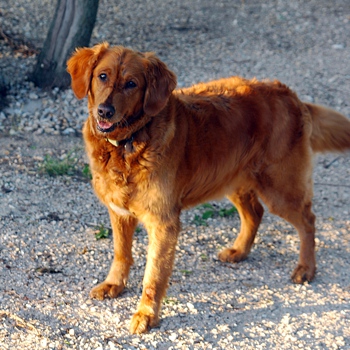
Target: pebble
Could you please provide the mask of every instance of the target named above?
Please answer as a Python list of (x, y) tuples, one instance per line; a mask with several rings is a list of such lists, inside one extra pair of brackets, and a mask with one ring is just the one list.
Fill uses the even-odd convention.
[(177, 338), (177, 334), (176, 333), (172, 333), (169, 337), (170, 340), (174, 342)]
[(331, 46), (333, 47), (332, 48), (336, 50), (342, 50), (346, 47), (342, 44), (335, 44)]
[(29, 99), (33, 100), (37, 100), (39, 97), (36, 93), (30, 92), (28, 96), (29, 98)]
[(76, 132), (76, 130), (72, 128), (67, 128), (63, 130), (62, 133), (64, 135), (74, 135)]

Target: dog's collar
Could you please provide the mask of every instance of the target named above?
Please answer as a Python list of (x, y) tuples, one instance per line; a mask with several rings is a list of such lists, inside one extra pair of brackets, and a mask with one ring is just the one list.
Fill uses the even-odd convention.
[(116, 147), (123, 146), (124, 146), (125, 150), (126, 150), (129, 152), (131, 152), (133, 148), (134, 135), (133, 134), (130, 138), (123, 140), (120, 141), (116, 140), (109, 139), (108, 137), (105, 137), (105, 140), (112, 144), (112, 145)]
[[(105, 140), (112, 144), (113, 146), (118, 147), (121, 145), (123, 145), (127, 150), (128, 146), (132, 146), (132, 144), (134, 140), (134, 135), (132, 135), (129, 139), (121, 140), (121, 141), (109, 139), (108, 137), (105, 137)], [(138, 120), (143, 113), (144, 113), (142, 108), (139, 112), (132, 116), (131, 117), (128, 121), (129, 124), (132, 124), (134, 121)], [(131, 149), (133, 148), (131, 147), (130, 147)]]

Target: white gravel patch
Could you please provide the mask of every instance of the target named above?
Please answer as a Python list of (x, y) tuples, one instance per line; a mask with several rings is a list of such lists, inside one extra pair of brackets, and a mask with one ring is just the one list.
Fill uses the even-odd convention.
[[(315, 161), (315, 187), (314, 210), (317, 216), (317, 250), (318, 268), (315, 280), (311, 284), (293, 285), (289, 278), (297, 260), (299, 240), (293, 228), (282, 220), (267, 213), (264, 218), (254, 247), (247, 261), (234, 265), (221, 263), (216, 258), (218, 251), (232, 242), (239, 229), (238, 215), (221, 218), (217, 215), (202, 222), (197, 220), (205, 209), (195, 208), (182, 214), (183, 225), (170, 287), (163, 304), (160, 325), (148, 334), (137, 336), (128, 334), (129, 322), (140, 297), (147, 250), (147, 236), (142, 226), (135, 235), (133, 253), (135, 261), (126, 290), (118, 299), (100, 301), (88, 299), (90, 288), (106, 276), (113, 255), (111, 238), (96, 240), (92, 230), (99, 225), (109, 226), (107, 211), (97, 200), (88, 181), (82, 173), (86, 160), (80, 133), (87, 114), (86, 101), (76, 101), (71, 90), (42, 91), (24, 80), (36, 61), (36, 56), (24, 57), (0, 40), (0, 67), (9, 86), (9, 106), (0, 113), (0, 349), (309, 349), (350, 349), (350, 155), (320, 155)], [(278, 79), (289, 85), (305, 100), (328, 105), (350, 117), (350, 4), (348, 0), (268, 1), (195, 0), (191, 1), (160, 0), (115, 2), (100, 0), (100, 8), (91, 44), (105, 40), (144, 51), (154, 51), (177, 73), (180, 87), (197, 82), (230, 75)], [(3, 30), (17, 39), (23, 38), (41, 48), (57, 1), (0, 0), (0, 25)], [(48, 155), (62, 159), (71, 157), (76, 161), (72, 176), (49, 177), (40, 170)], [(213, 203), (217, 210), (230, 207), (229, 202)]]

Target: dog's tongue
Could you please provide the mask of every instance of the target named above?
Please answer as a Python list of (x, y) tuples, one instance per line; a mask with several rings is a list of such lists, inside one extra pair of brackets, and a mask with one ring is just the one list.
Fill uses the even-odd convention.
[(104, 121), (98, 121), (98, 125), (100, 129), (110, 129), (108, 128), (112, 127), (113, 123), (108, 122)]

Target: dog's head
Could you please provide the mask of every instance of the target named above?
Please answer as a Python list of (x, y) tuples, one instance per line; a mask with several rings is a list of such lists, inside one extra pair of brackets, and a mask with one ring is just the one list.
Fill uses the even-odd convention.
[(158, 114), (166, 105), (169, 97), (176, 86), (176, 76), (153, 53), (140, 53), (120, 46), (110, 47), (106, 42), (90, 48), (77, 49), (67, 63), (67, 69), (72, 79), (72, 88), (77, 98), (81, 99), (88, 95), (90, 115), (94, 117), (96, 129), (105, 134), (111, 133), (115, 130), (136, 131), (133, 129), (142, 125), (141, 119), (147, 119)]

